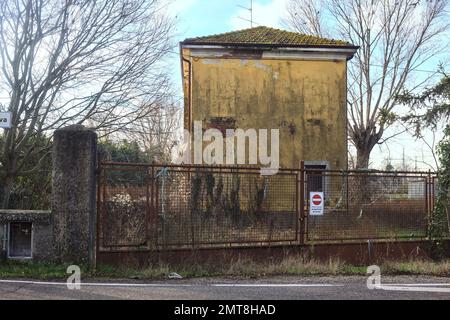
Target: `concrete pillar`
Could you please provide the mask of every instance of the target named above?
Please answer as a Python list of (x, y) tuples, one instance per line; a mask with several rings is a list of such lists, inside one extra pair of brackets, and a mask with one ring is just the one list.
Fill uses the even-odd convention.
[(95, 252), (94, 245), (96, 206), (96, 181), (95, 172), (96, 168), (97, 136), (95, 132), (79, 125), (74, 125), (55, 131), (54, 137), (53, 154), (52, 185), (53, 238), (56, 261), (80, 264), (92, 264)]

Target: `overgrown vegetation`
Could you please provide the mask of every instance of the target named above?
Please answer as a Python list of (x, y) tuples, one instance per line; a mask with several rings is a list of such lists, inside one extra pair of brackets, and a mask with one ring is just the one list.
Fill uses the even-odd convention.
[[(105, 139), (99, 141), (98, 148), (99, 158), (103, 161), (130, 163), (148, 163), (153, 161), (153, 154), (148, 150), (142, 149), (136, 141), (131, 141), (124, 139), (120, 141), (116, 141)], [(113, 186), (117, 185), (140, 186), (144, 186), (146, 182), (146, 168), (142, 167), (143, 168), (135, 168), (135, 170), (114, 170), (109, 170), (105, 176), (105, 182), (109, 185)]]
[[(429, 222), (428, 235), (430, 242), (430, 256), (436, 259), (443, 259), (446, 248), (443, 241), (449, 234), (449, 225), (448, 216), (450, 181), (450, 124), (446, 123), (443, 131), (444, 135), (443, 139), (439, 143), (437, 149), (439, 160), (437, 194), (434, 208)], [(416, 136), (420, 136), (423, 128), (428, 128), (437, 129), (439, 122), (450, 120), (450, 77), (444, 73), (441, 81), (431, 88), (418, 95), (413, 94), (409, 92), (405, 92), (397, 98), (398, 102), (411, 105), (411, 113), (402, 119), (406, 122), (414, 125), (416, 129)]]
[(450, 125), (447, 125), (444, 131), (444, 137), (440, 142), (438, 148), (438, 153), (441, 165), (438, 172), (438, 179), (437, 196), (433, 212), (430, 220), (429, 233), (429, 238), (432, 242), (431, 251), (432, 249), (432, 256), (438, 259), (442, 259), (444, 257), (446, 248), (443, 239), (449, 236), (448, 208), (450, 205), (449, 191), (450, 187)]
[[(9, 208), (13, 209), (36, 210), (45, 210), (50, 209), (51, 193), (51, 177), (52, 163), (51, 154), (52, 142), (49, 137), (42, 137), (32, 139), (31, 143), (37, 148), (47, 149), (45, 153), (38, 155), (30, 156), (27, 162), (23, 164), (19, 171), (9, 193)], [(136, 141), (130, 141), (125, 139), (120, 141), (106, 140), (99, 141), (99, 149), (100, 157), (104, 160), (118, 162), (122, 162), (145, 163), (153, 161), (155, 155), (149, 150), (142, 149)], [(136, 181), (136, 184), (142, 185), (144, 175), (140, 172), (114, 172), (113, 174), (115, 181)], [(0, 199), (5, 192), (4, 185), (0, 182)], [(0, 177), (2, 172), (1, 164), (4, 155), (0, 151)], [(0, 135), (0, 147), (5, 136)], [(114, 179), (110, 178), (111, 182)]]
[(153, 157), (150, 151), (141, 149), (136, 141), (131, 141), (124, 139), (120, 141), (115, 141), (107, 139), (104, 139), (99, 142), (99, 151), (101, 159), (106, 161), (138, 163), (145, 163), (153, 161)]
[[(366, 276), (367, 266), (355, 266), (334, 258), (322, 262), (309, 259), (303, 256), (293, 255), (278, 261), (257, 262), (247, 259), (232, 259), (227, 263), (219, 264), (195, 264), (179, 266), (171, 266), (167, 264), (155, 265), (140, 269), (135, 269), (127, 267), (98, 266), (95, 271), (91, 271), (82, 267), (82, 278), (113, 279), (167, 279), (170, 272), (176, 272), (185, 278), (212, 277), (242, 277), (246, 278), (278, 276)], [(60, 265), (12, 261), (0, 265), (0, 279), (15, 278), (29, 278), (42, 280), (59, 279), (65, 279), (69, 276), (66, 272), (66, 266)], [(404, 261), (386, 261), (380, 265), (382, 275), (409, 275), (450, 276), (450, 260), (438, 262), (426, 260), (406, 260)]]
[[(20, 161), (22, 157), (28, 157), (27, 162), (21, 162), (21, 166), (17, 167), (15, 183), (9, 186), (2, 181), (9, 179), (4, 170), (3, 164), (7, 162), (5, 158), (8, 155), (0, 151), (0, 199), (2, 199), (5, 193), (9, 195), (9, 207), (15, 209), (25, 209), (45, 210), (50, 208), (51, 182), (51, 168), (52, 164), (50, 151), (52, 146), (50, 138), (43, 136), (36, 136), (30, 139), (28, 147), (34, 150), (34, 148), (43, 150), (42, 153), (29, 155), (19, 153), (16, 155)], [(0, 150), (2, 150), (5, 143), (5, 135), (0, 133)]]
[(223, 175), (219, 174), (214, 174), (209, 172), (201, 173), (198, 170), (192, 179), (192, 213), (198, 216), (210, 217), (214, 215), (221, 214), (228, 218), (232, 219), (234, 223), (239, 223), (242, 217), (241, 212), (241, 203), (240, 199), (241, 185), (241, 177), (237, 174), (232, 174), (229, 181), (230, 185), (229, 188), (225, 188)]

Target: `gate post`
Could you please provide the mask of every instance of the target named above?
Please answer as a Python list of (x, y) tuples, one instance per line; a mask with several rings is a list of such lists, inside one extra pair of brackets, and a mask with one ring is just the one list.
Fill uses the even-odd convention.
[(298, 196), (300, 197), (299, 206), (300, 216), (299, 214), (300, 224), (300, 243), (302, 246), (305, 242), (306, 234), (306, 224), (305, 217), (306, 219), (304, 208), (305, 210), (305, 169), (304, 162), (302, 159), (300, 166), (300, 186), (299, 190), (300, 194)]
[(95, 239), (96, 193), (96, 174), (97, 136), (95, 132), (80, 125), (73, 125), (62, 129), (56, 130), (54, 134), (52, 180), (52, 200), (53, 234), (55, 261), (64, 262), (93, 265), (95, 257), (94, 243)]

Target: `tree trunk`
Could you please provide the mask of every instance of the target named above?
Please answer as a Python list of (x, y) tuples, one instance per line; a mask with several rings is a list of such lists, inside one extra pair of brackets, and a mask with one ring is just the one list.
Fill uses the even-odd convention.
[(363, 129), (353, 130), (351, 137), (350, 137), (356, 148), (357, 154), (356, 165), (356, 169), (368, 169), (369, 165), (370, 155), (372, 151), (375, 146), (380, 140), (382, 136), (384, 131), (384, 127), (379, 127), (377, 131), (376, 125), (369, 125)]
[[(370, 202), (371, 197), (370, 178), (367, 172), (362, 172), (360, 173), (355, 173), (352, 179), (350, 189), (350, 201), (354, 204), (353, 209), (354, 213), (358, 214), (362, 214), (366, 205)], [(357, 148), (356, 169), (362, 170), (370, 168), (369, 167), (370, 154), (373, 148), (366, 146), (362, 148)]]
[(10, 202), (10, 198), (14, 182), (13, 178), (9, 176), (5, 176), (7, 177), (3, 180), (3, 188), (1, 204), (1, 208), (4, 209), (9, 209)]
[(357, 154), (356, 165), (356, 169), (368, 169), (369, 165), (369, 161), (370, 157), (371, 149), (370, 150), (367, 148), (357, 148)]

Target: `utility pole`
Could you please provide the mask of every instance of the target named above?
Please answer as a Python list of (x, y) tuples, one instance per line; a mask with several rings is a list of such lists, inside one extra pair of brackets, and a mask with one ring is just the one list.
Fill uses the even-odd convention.
[(404, 170), (405, 172), (406, 168), (406, 163), (405, 152), (405, 148), (403, 147), (402, 162), (402, 170)]
[(239, 17), (238, 18), (245, 21), (250, 22), (250, 27), (253, 28), (253, 0), (250, 0), (250, 7), (247, 7), (240, 5), (237, 6), (240, 7), (244, 9), (249, 11), (250, 13), (250, 20), (245, 18)]
[(253, 0), (250, 0), (250, 14), (251, 20), (250, 18), (251, 22), (250, 20), (251, 26), (252, 29), (253, 27)]

